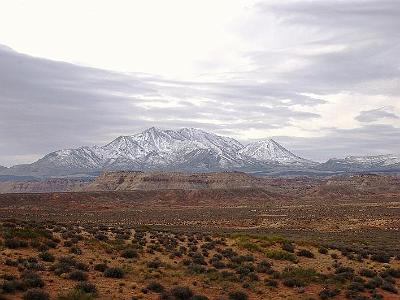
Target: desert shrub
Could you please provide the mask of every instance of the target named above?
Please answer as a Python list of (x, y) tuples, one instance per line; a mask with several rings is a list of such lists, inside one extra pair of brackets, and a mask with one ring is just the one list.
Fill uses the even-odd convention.
[(66, 240), (65, 242), (64, 240), (63, 246), (68, 248), (73, 246), (73, 242), (70, 240)]
[(297, 258), (295, 254), (286, 251), (280, 250), (267, 250), (265, 254), (269, 258), (277, 260), (286, 260), (294, 262), (297, 262)]
[(75, 267), (77, 269), (83, 271), (89, 271), (89, 266), (86, 264), (82, 262), (76, 262)]
[(342, 266), (338, 266), (335, 271), (336, 274), (343, 273), (354, 273), (354, 269), (350, 267)]
[(197, 252), (195, 252), (191, 255), (193, 263), (196, 264), (203, 265), (207, 265), (207, 263), (205, 261), (204, 257), (201, 253)]
[(377, 274), (374, 270), (370, 269), (362, 268), (361, 270), (360, 268), (359, 274), (362, 276), (371, 278), (376, 276)]
[(35, 288), (42, 287), (44, 286), (44, 282), (40, 275), (34, 272), (30, 271), (26, 271), (22, 273), (21, 279), (24, 285), (29, 288)]
[(210, 262), (213, 267), (217, 269), (221, 269), (226, 268), (226, 264), (220, 260), (216, 258), (212, 258), (210, 261)]
[(100, 264), (96, 264), (94, 267), (94, 270), (98, 271), (103, 272), (107, 269), (107, 264), (103, 263), (98, 263)]
[(56, 242), (52, 240), (48, 240), (46, 243), (46, 245), (50, 248), (56, 248), (57, 246), (57, 242)]
[(396, 278), (400, 278), (400, 268), (394, 269), (396, 268), (390, 268), (386, 270), (380, 274), (382, 277), (386, 277), (390, 276)]
[(322, 246), (320, 246), (318, 250), (319, 253), (323, 254), (327, 254), (328, 253), (328, 249), (326, 247)]
[(369, 289), (374, 289), (381, 286), (383, 282), (382, 278), (380, 277), (376, 276), (372, 278), (371, 278), (368, 282), (364, 284), (365, 287)]
[(5, 261), (5, 265), (10, 266), (18, 266), (18, 261), (7, 258)]
[(221, 251), (221, 255), (228, 259), (238, 255), (232, 248), (226, 248)]
[(319, 296), (322, 300), (326, 300), (327, 299), (332, 298), (340, 294), (340, 290), (336, 288), (334, 289), (324, 288), (324, 289), (320, 291)]
[(112, 268), (108, 268), (104, 271), (104, 275), (105, 277), (116, 278), (123, 278), (124, 274), (124, 272), (121, 268), (115, 267), (110, 267)]
[(203, 295), (195, 295), (190, 299), (193, 300), (208, 300), (209, 298), (207, 296)]
[(379, 294), (375, 291), (374, 290), (371, 294), (371, 299), (374, 300), (382, 300), (385, 298), (380, 294)]
[(389, 263), (390, 261), (390, 255), (386, 253), (382, 252), (374, 254), (371, 257), (372, 260), (383, 263)]
[(82, 254), (82, 250), (78, 247), (76, 246), (72, 246), (70, 249), (70, 251), (71, 253), (79, 255)]
[(270, 287), (277, 287), (278, 285), (278, 281), (273, 279), (267, 279), (266, 281), (265, 279), (265, 284)]
[(85, 293), (92, 294), (94, 294), (93, 295), (97, 293), (97, 289), (95, 285), (94, 284), (87, 281), (80, 281), (75, 287), (75, 289), (81, 291)]
[(80, 270), (74, 270), (76, 271), (72, 271), (68, 276), (69, 279), (79, 281), (86, 281), (88, 277), (87, 273)]
[(392, 293), (397, 294), (398, 292), (397, 288), (393, 285), (395, 284), (385, 281), (384, 280), (381, 286), (382, 289)]
[(95, 238), (101, 241), (105, 241), (109, 239), (108, 238), (107, 235), (101, 233), (96, 235), (95, 234)]
[(310, 251), (306, 249), (302, 249), (298, 251), (297, 254), (299, 256), (310, 258), (314, 258), (315, 257), (313, 253)]
[(230, 292), (229, 295), (228, 294), (230, 300), (247, 300), (248, 298), (247, 294), (243, 292), (239, 291), (233, 291), (235, 292)]
[(153, 292), (160, 293), (164, 291), (166, 289), (158, 282), (150, 282), (147, 286), (146, 288), (151, 291)]
[(58, 295), (57, 300), (91, 300), (94, 298), (94, 294), (90, 293), (86, 293), (80, 290), (76, 289), (75, 289), (68, 292)]
[(255, 269), (253, 265), (251, 264), (245, 264), (238, 266), (236, 269), (236, 273), (240, 275), (241, 276), (245, 276), (254, 271)]
[(0, 277), (3, 279), (7, 281), (16, 280), (17, 278), (15, 275), (11, 274), (4, 274)]
[(157, 258), (155, 259), (147, 262), (147, 266), (148, 268), (152, 268), (156, 269), (162, 266), (162, 265), (161, 261)]
[(270, 269), (271, 271), (272, 264), (269, 262), (265, 260), (264, 260), (260, 262), (259, 262), (256, 267), (256, 271), (260, 273), (267, 273)]
[(305, 283), (301, 280), (297, 278), (286, 278), (284, 279), (283, 280), (283, 284), (288, 287), (301, 287), (305, 286)]
[(186, 300), (190, 299), (193, 295), (193, 293), (191, 289), (187, 287), (183, 286), (175, 286), (177, 287), (173, 287), (170, 292), (177, 300)]
[(349, 291), (350, 290), (361, 292), (365, 289), (364, 284), (361, 283), (356, 281), (352, 281), (348, 287)]
[(23, 285), (21, 281), (17, 280), (13, 279), (15, 280), (6, 281), (5, 280), (1, 286), (1, 289), (3, 293), (12, 293), (16, 291), (17, 290), (22, 290), (22, 291), (27, 289), (25, 285)]
[(46, 252), (41, 252), (39, 255), (39, 256), (43, 261), (50, 262), (54, 262), (55, 260), (55, 259), (54, 255), (49, 252), (45, 251)]
[(299, 282), (302, 282), (304, 285), (309, 283), (316, 282), (320, 282), (323, 277), (323, 275), (317, 272), (313, 269), (308, 268), (296, 267), (286, 267), (281, 274), (281, 277), (285, 279), (285, 278), (290, 279), (294, 279)]
[(48, 300), (50, 299), (49, 294), (42, 290), (38, 289), (31, 289), (33, 290), (28, 290), (23, 296), (23, 300)]
[(126, 258), (134, 258), (138, 257), (138, 254), (136, 250), (134, 249), (124, 249), (121, 254), (121, 257)]
[(28, 247), (28, 242), (25, 242), (27, 241), (11, 238), (6, 238), (4, 241), (4, 246), (11, 249), (14, 249)]
[(292, 243), (288, 242), (284, 242), (282, 245), (282, 250), (288, 251), (289, 252), (294, 253), (295, 247)]

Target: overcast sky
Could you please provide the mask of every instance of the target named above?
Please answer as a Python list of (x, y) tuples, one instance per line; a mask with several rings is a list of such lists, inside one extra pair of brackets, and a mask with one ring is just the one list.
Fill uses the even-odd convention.
[(400, 152), (400, 0), (289, 1), (193, 0), (62, 1), (37, 1), (0, 0), (0, 165), (10, 166), (19, 163), (29, 163), (54, 150), (108, 142), (120, 135), (129, 135), (151, 126), (170, 128), (195, 127), (236, 138), (242, 141), (272, 137), (292, 151), (307, 158), (320, 161), (333, 157)]

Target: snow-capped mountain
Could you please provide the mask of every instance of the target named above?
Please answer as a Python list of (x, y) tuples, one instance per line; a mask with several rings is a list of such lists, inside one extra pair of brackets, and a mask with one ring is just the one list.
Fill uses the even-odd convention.
[(106, 170), (151, 170), (202, 171), (237, 170), (260, 171), (273, 168), (284, 167), (312, 167), (315, 163), (296, 156), (273, 140), (256, 141), (245, 146), (235, 139), (221, 136), (198, 129), (186, 128), (175, 130), (165, 130), (152, 127), (140, 133), (129, 136), (121, 136), (103, 146), (85, 146), (74, 149), (59, 150), (51, 153), (31, 164), (15, 166), (6, 170), (7, 174), (49, 176), (59, 175), (84, 174)]
[(393, 170), (400, 170), (400, 154), (390, 154), (388, 155), (364, 156), (350, 156), (343, 159), (331, 159), (317, 167), (319, 170), (342, 171), (348, 171), (352, 172), (363, 171), (380, 171), (384, 170), (388, 171)]
[(254, 160), (258, 162), (268, 163), (274, 161), (287, 165), (309, 166), (315, 164), (314, 162), (304, 159), (294, 154), (282, 146), (272, 139), (267, 139), (263, 140), (257, 141), (247, 145), (238, 152), (241, 158), (245, 160)]

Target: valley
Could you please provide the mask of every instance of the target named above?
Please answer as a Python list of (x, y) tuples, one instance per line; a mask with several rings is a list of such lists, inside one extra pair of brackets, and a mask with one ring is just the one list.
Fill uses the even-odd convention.
[(210, 173), (198, 174), (151, 172), (109, 172), (78, 187), (81, 191), (41, 193), (0, 193), (0, 234), (2, 258), (0, 264), (2, 283), (1, 299), (79, 299), (150, 299), (193, 300), (222, 299), (226, 300), (267, 299), (397, 299), (400, 286), (400, 178), (396, 176), (370, 175), (341, 176), (325, 178), (289, 178), (255, 177), (242, 173)]

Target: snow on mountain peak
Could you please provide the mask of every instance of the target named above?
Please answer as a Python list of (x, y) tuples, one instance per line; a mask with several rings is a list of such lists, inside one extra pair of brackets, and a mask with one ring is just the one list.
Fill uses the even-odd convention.
[(163, 129), (152, 127), (139, 133), (127, 136), (119, 136), (111, 142), (103, 146), (82, 147), (74, 149), (60, 150), (49, 154), (30, 165), (32, 169), (42, 173), (62, 173), (66, 170), (73, 172), (70, 170), (87, 170), (96, 171), (109, 169), (114, 170), (177, 170), (200, 171), (223, 170), (250, 170), (256, 168), (266, 168), (271, 165), (294, 166), (310, 166), (312, 163), (295, 155), (271, 139), (261, 140), (245, 146), (235, 139), (193, 128), (169, 129)]
[(240, 155), (245, 158), (249, 157), (255, 159), (259, 161), (265, 162), (270, 161), (282, 163), (303, 163), (307, 161), (299, 157), (294, 154), (282, 146), (272, 139), (264, 139), (262, 140), (256, 141), (249, 144), (239, 151)]

